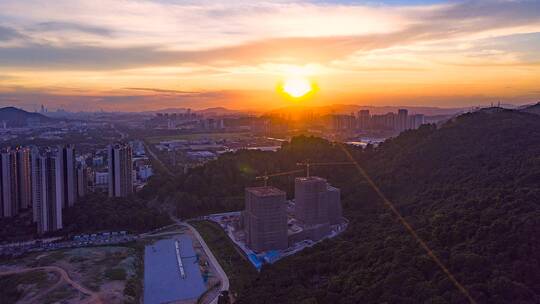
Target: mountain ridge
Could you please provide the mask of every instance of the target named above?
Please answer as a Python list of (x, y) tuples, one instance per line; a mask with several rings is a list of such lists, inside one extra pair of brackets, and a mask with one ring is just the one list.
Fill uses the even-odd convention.
[(28, 119), (33, 119), (40, 123), (45, 123), (50, 122), (55, 120), (45, 116), (39, 113), (34, 113), (28, 112), (19, 108), (14, 107), (10, 106), (11, 107), (6, 107), (0, 108), (0, 122), (6, 122), (8, 127), (20, 127), (28, 125)]

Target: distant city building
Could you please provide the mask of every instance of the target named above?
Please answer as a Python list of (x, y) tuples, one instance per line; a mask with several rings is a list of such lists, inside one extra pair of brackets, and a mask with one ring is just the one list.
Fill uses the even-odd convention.
[(88, 168), (84, 165), (80, 165), (77, 169), (77, 195), (79, 199), (87, 194), (88, 186)]
[(109, 188), (108, 189), (109, 179), (109, 173), (107, 172), (99, 172), (95, 171), (93, 175), (93, 182), (94, 186), (93, 191), (103, 192), (107, 192)]
[(399, 109), (398, 111), (397, 118), (397, 122), (395, 130), (401, 132), (407, 129), (408, 129), (408, 110), (404, 109)]
[(16, 149), (17, 177), (18, 194), (19, 204), (20, 209), (26, 209), (32, 206), (31, 166), (31, 152), (30, 148), (24, 147), (19, 147)]
[(284, 249), (288, 246), (287, 224), (286, 203), (286, 193), (274, 187), (256, 187), (254, 188), (246, 188), (245, 195), (245, 210), (243, 213), (243, 218), (246, 236), (246, 243), (252, 250), (260, 252), (262, 251)]
[(108, 147), (108, 166), (109, 188), (109, 197), (125, 197), (133, 193), (133, 180), (132, 157), (132, 149), (130, 145), (126, 144), (115, 144)]
[(59, 146), (56, 156), (58, 161), (57, 164), (57, 182), (59, 191), (58, 196), (62, 203), (62, 208), (71, 207), (75, 204), (77, 198), (76, 165), (75, 150), (73, 145)]
[(360, 110), (358, 113), (358, 122), (357, 127), (362, 130), (365, 130), (370, 128), (370, 119), (371, 121), (370, 111), (368, 110)]
[(133, 154), (133, 155), (138, 157), (143, 156), (145, 156), (145, 149), (144, 145), (142, 141), (133, 141), (129, 143), (132, 148)]
[(0, 168), (1, 172), (0, 177), (0, 191), (1, 195), (0, 200), (2, 210), (0, 210), (2, 217), (11, 217), (17, 215), (19, 210), (18, 188), (18, 184), (16, 160), (16, 151), (8, 148), (0, 152)]
[(340, 191), (336, 188), (330, 186), (325, 179), (318, 177), (302, 177), (295, 179), (295, 213), (296, 219), (302, 223), (307, 236), (312, 239), (317, 240), (322, 238), (329, 234), (330, 230), (330, 225), (340, 223), (342, 216), (340, 197)]
[(331, 116), (332, 122), (332, 129), (338, 131), (342, 131), (351, 130), (355, 129), (356, 125), (355, 119), (354, 115), (333, 115)]
[(395, 113), (386, 113), (388, 114), (380, 115), (373, 115), (371, 119), (371, 124), (372, 128), (377, 129), (391, 130), (395, 130), (396, 128), (396, 123), (397, 119)]
[(92, 159), (92, 165), (95, 167), (100, 167), (104, 165), (104, 161), (103, 156), (97, 156)]
[(147, 165), (139, 167), (138, 166), (138, 171), (137, 173), (139, 180), (144, 181), (146, 181), (153, 175), (153, 171), (151, 166)]
[(417, 114), (415, 115), (409, 116), (409, 128), (412, 129), (417, 129), (422, 125), (425, 123), (425, 116), (422, 114)]
[(63, 159), (50, 150), (47, 150), (42, 153), (36, 148), (32, 152), (31, 160), (32, 180), (32, 194), (34, 219), (37, 225), (38, 234), (40, 234), (61, 229), (63, 227), (62, 220), (62, 199), (58, 196), (62, 194), (62, 187), (56, 183), (63, 181), (56, 175), (60, 172), (57, 168)]

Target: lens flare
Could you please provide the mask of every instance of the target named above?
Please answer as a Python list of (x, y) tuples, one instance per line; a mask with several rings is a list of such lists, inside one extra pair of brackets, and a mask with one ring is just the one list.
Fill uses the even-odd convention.
[(286, 80), (285, 81), (283, 85), (283, 91), (290, 96), (294, 98), (299, 98), (309, 93), (313, 90), (313, 87), (311, 83), (308, 79), (302, 78), (296, 77), (298, 78), (290, 78)]

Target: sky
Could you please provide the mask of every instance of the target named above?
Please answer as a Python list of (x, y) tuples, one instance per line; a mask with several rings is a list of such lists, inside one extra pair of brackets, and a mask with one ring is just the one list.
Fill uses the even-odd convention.
[[(540, 0), (490, 0), (450, 1), (420, 0), (368, 1), (336, 0), (332, 1), (154, 0), (1, 0), (0, 5), (0, 106), (15, 106), (35, 111), (42, 103), (51, 110), (59, 108), (75, 111), (111, 110), (134, 111), (189, 107), (196, 109), (221, 106), (233, 109), (266, 110), (299, 103), (311, 106), (334, 104), (393, 105), (460, 107), (483, 105), (493, 102), (524, 104), (540, 101)], [(297, 100), (283, 97), (277, 89), (286, 79), (303, 77), (316, 85), (317, 91), (308, 98)]]

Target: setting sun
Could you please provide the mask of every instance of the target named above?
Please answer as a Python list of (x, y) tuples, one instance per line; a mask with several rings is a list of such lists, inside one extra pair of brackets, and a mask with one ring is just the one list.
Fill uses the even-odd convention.
[(294, 98), (299, 98), (307, 94), (313, 90), (313, 87), (309, 80), (308, 80), (304, 78), (290, 78), (285, 81), (283, 87), (283, 91), (287, 94)]

